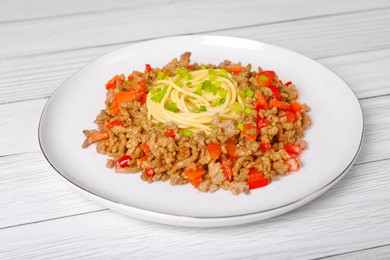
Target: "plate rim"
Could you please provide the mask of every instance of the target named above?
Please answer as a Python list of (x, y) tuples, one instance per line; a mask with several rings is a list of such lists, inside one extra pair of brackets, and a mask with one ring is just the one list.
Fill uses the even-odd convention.
[[(346, 174), (353, 165), (357, 158), (361, 150), (363, 144), (365, 129), (365, 118), (361, 104), (355, 92), (345, 81), (345, 80), (332, 70), (319, 62), (311, 58), (299, 53), (286, 48), (260, 41), (239, 37), (220, 35), (213, 35), (197, 34), (195, 35), (185, 35), (161, 37), (149, 40), (135, 42), (115, 49), (104, 54), (89, 62), (69, 77), (61, 84), (60, 84), (50, 96), (45, 105), (41, 113), (38, 126), (38, 141), (40, 149), (46, 160), (55, 171), (66, 181), (73, 186), (73, 188), (79, 189), (89, 195), (126, 208), (133, 209), (167, 217), (185, 219), (197, 222), (197, 221), (212, 220), (228, 220), (230, 219), (261, 215), (274, 211), (281, 210), (288, 207), (293, 207), (292, 210), (298, 207), (300, 203), (310, 198), (305, 204), (316, 198), (333, 186)], [(359, 108), (359, 117), (361, 118), (362, 128), (358, 147), (352, 159), (346, 167), (335, 177), (320, 187), (306, 195), (294, 201), (265, 210), (241, 214), (225, 216), (216, 216), (210, 217), (181, 215), (161, 212), (153, 210), (145, 209), (135, 206), (128, 205), (105, 197), (83, 187), (74, 182), (59, 171), (50, 160), (43, 146), (42, 135), (42, 124), (45, 114), (50, 103), (62, 88), (63, 89), (70, 80), (83, 71), (93, 63), (103, 58), (116, 52), (134, 45), (142, 44), (148, 42), (156, 41), (166, 39), (192, 38), (195, 37), (210, 37), (226, 39), (232, 38), (241, 40), (250, 41), (281, 49), (298, 55), (316, 63), (332, 73), (347, 86), (356, 100)], [(187, 223), (183, 226), (192, 226)]]

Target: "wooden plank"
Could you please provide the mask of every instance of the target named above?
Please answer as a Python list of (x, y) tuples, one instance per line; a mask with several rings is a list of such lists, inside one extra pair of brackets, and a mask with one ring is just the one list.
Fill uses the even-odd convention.
[[(58, 86), (91, 61), (108, 52), (118, 48), (120, 45), (93, 48), (48, 54), (36, 56), (27, 56), (6, 60), (0, 60), (0, 104), (5, 103), (30, 99), (35, 99), (49, 97)], [(390, 49), (379, 50), (320, 59), (318, 61), (334, 71), (350, 85), (359, 98), (365, 98), (373, 96), (390, 94), (389, 81), (390, 75), (390, 71), (382, 68), (390, 68)]]
[(0, 212), (0, 228), (31, 222), (39, 221), (43, 219), (49, 219), (69, 215), (78, 214), (91, 211), (101, 210), (102, 208), (75, 193), (68, 185), (54, 170), (47, 162), (44, 157), (40, 152), (35, 152), (11, 156), (7, 156), (0, 158), (0, 195)]
[(383, 260), (390, 259), (390, 245), (386, 245), (388, 246), (380, 246), (372, 248), (366, 249), (356, 250), (358, 251), (338, 255), (328, 256), (325, 258), (328, 260), (342, 260), (346, 259), (363, 260), (370, 259)]
[[(101, 0), (93, 1), (93, 5), (88, 1), (67, 0), (53, 1), (44, 0), (34, 1), (24, 1), (22, 6), (19, 1), (7, 0), (0, 1), (0, 22), (14, 22), (24, 20), (39, 19), (70, 15), (83, 15), (87, 13), (108, 12), (114, 12), (120, 9), (138, 9), (142, 6), (148, 6), (153, 10), (158, 8), (162, 5), (167, 4), (172, 5), (177, 4), (170, 1), (159, 1), (153, 0), (137, 2), (121, 0), (109, 1)], [(303, 0), (295, 1), (294, 5), (302, 8), (295, 8), (291, 10), (294, 6), (290, 6), (284, 1), (278, 1), (266, 2), (266, 6), (262, 1), (263, 9), (271, 9), (275, 10), (281, 4), (292, 11), (296, 11), (294, 15), (308, 16), (306, 15), (322, 15), (330, 13), (334, 13), (353, 12), (376, 8), (374, 9), (389, 7), (389, 2), (380, 0), (367, 1), (361, 0), (353, 1), (346, 1), (340, 2), (335, 0), (321, 1), (316, 1), (315, 4), (310, 1)], [(189, 8), (200, 2), (195, 0), (187, 0), (186, 3)], [(252, 1), (241, 1), (243, 6)], [(219, 4), (228, 4), (225, 2), (219, 1)]]
[[(37, 129), (40, 115), (47, 99), (34, 100), (0, 105), (0, 117), (3, 121), (0, 125), (0, 140), (2, 140), (2, 144), (0, 147), (0, 156), (37, 151), (39, 148), (37, 137)], [(387, 130), (390, 129), (390, 121), (388, 116), (390, 113), (390, 96), (381, 97), (363, 100), (361, 102), (365, 118), (365, 137), (362, 150), (356, 163), (361, 163), (390, 158), (390, 132)]]
[[(118, 258), (129, 257), (133, 259), (180, 259), (184, 254), (190, 258), (215, 259), (239, 258), (244, 259), (266, 258), (271, 259), (310, 259), (349, 252), (365, 248), (375, 247), (390, 239), (390, 223), (388, 219), (390, 208), (382, 206), (390, 204), (390, 191), (387, 185), (390, 181), (388, 171), (390, 160), (355, 166), (339, 183), (326, 193), (307, 205), (291, 212), (262, 222), (242, 226), (204, 229), (168, 226), (149, 223), (119, 215), (110, 211), (106, 211), (64, 218), (0, 230), (0, 255), (2, 259), (29, 258), (40, 257), (44, 253), (47, 258), (73, 259), (78, 258)], [(63, 198), (57, 198), (60, 202)]]
[[(235, 2), (228, 5), (220, 2), (207, 2), (191, 6), (182, 1), (176, 3), (174, 8), (170, 5), (162, 5), (153, 10), (148, 6), (135, 10), (120, 10), (113, 12), (59, 18), (48, 21), (47, 19), (16, 23), (0, 24), (0, 34), (2, 38), (0, 45), (0, 57), (5, 58), (24, 55), (50, 52), (137, 41), (172, 35), (212, 32), (214, 34), (235, 35), (272, 43), (300, 51), (310, 56), (317, 52), (324, 56), (337, 55), (347, 52), (355, 52), (390, 47), (387, 36), (390, 31), (389, 9), (371, 11), (332, 16), (325, 15), (317, 18), (310, 19), (311, 23), (302, 18), (302, 13), (310, 14), (305, 17), (310, 17), (322, 9), (313, 3), (304, 6), (284, 3), (284, 8), (279, 9), (279, 5), (275, 2), (264, 4), (253, 1), (244, 5), (240, 2)], [(156, 21), (165, 21), (162, 26)], [(141, 21), (143, 26), (135, 26)], [(295, 44), (291, 44), (297, 39), (301, 39)], [(61, 31), (57, 28), (67, 28)], [(275, 8), (281, 12), (274, 12)], [(245, 12), (245, 16), (240, 15)]]

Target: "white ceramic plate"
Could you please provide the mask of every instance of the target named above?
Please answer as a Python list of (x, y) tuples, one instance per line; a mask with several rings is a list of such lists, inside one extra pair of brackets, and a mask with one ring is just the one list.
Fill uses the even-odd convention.
[[(361, 146), (363, 134), (363, 116), (359, 102), (352, 91), (345, 82), (327, 68), (308, 58), (288, 50), (260, 42), (239, 38), (216, 36), (184, 36), (148, 41), (128, 46), (108, 54), (91, 63), (59, 87), (47, 103), (42, 115), (39, 127), (39, 138), (42, 151), (54, 169), (84, 195), (105, 206), (122, 213), (143, 219), (168, 224), (194, 226), (220, 226), (246, 223), (256, 221), (287, 212), (310, 201), (334, 185), (349, 169), (356, 158)], [(312, 109), (310, 114), (313, 124), (306, 134), (305, 139), (310, 147), (302, 155), (303, 167), (297, 172), (273, 182), (269, 186), (251, 191), (250, 195), (241, 194), (237, 197), (226, 191), (221, 190), (212, 194), (199, 192), (190, 185), (172, 186), (167, 182), (149, 184), (141, 180), (138, 174), (116, 174), (105, 166), (107, 157), (97, 154), (93, 146), (85, 150), (80, 148), (84, 138), (82, 130), (95, 128), (93, 121), (104, 105), (106, 91), (104, 85), (115, 74), (128, 74), (134, 70), (143, 70), (146, 63), (156, 67), (162, 66), (186, 51), (192, 51), (192, 62), (217, 64), (225, 59), (260, 66), (268, 70), (275, 70), (283, 81), (292, 81), (298, 86), (300, 101), (307, 103)]]

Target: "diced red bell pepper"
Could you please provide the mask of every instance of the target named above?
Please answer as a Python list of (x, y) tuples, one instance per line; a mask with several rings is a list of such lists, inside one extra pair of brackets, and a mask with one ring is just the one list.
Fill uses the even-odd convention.
[(233, 66), (229, 66), (228, 69), (231, 73), (236, 74), (237, 74), (242, 71), (242, 69), (245, 67), (237, 65), (236, 66), (232, 65)]
[(133, 74), (132, 74), (128, 76), (128, 81), (132, 82), (134, 79), (134, 78)]
[(148, 64), (146, 64), (145, 67), (145, 72), (151, 72), (152, 70), (151, 66)]
[(269, 86), (273, 93), (273, 98), (276, 100), (280, 100), (280, 94), (278, 88), (274, 85), (272, 84)]
[(261, 86), (264, 87), (269, 87), (271, 85), (276, 74), (274, 71), (261, 71), (256, 78), (257, 83)]
[(146, 103), (147, 98), (147, 94), (145, 93), (143, 93), (140, 98), (140, 102), (142, 106), (143, 105)]
[(269, 143), (262, 143), (261, 142), (260, 147), (263, 152), (267, 151), (271, 149), (271, 144)]
[(209, 152), (212, 159), (215, 160), (219, 158), (222, 152), (221, 147), (221, 145), (217, 143), (210, 143), (208, 146), (208, 152)]
[(175, 134), (174, 129), (168, 129), (168, 131), (166, 133), (166, 137), (169, 137), (173, 139), (175, 138)]
[(258, 188), (263, 187), (269, 184), (269, 179), (264, 177), (262, 172), (254, 168), (250, 169), (250, 170), (248, 174), (248, 178), (247, 183), (249, 185), (249, 189), (254, 189)]
[[(247, 139), (250, 140), (255, 141), (258, 135), (258, 130), (256, 126), (251, 124), (244, 124), (244, 126), (241, 134)], [(252, 133), (253, 132), (255, 133)]]
[(117, 75), (114, 76), (114, 77), (107, 82), (105, 86), (108, 91), (108, 89), (112, 89), (116, 88), (117, 81), (118, 82), (120, 82), (118, 83), (123, 84), (124, 80), (121, 76)]
[(117, 120), (113, 121), (109, 123), (105, 126), (106, 128), (111, 129), (115, 126), (124, 126), (124, 123), (120, 120)]
[(122, 168), (129, 167), (129, 161), (132, 160), (131, 156), (127, 155), (124, 155), (117, 160), (117, 165), (121, 167)]
[(288, 86), (292, 84), (292, 82), (290, 81), (287, 82), (283, 85)]
[(285, 149), (287, 153), (295, 155), (299, 155), (301, 153), (302, 149), (302, 147), (298, 145), (295, 145), (288, 143), (285, 144)]
[(287, 120), (287, 122), (296, 122), (297, 120), (297, 116), (295, 112), (287, 111), (286, 111), (284, 116), (286, 116)]
[(304, 109), (302, 105), (298, 102), (295, 102), (291, 104), (290, 109), (293, 112), (298, 112), (303, 113), (304, 111)]
[(260, 129), (269, 125), (269, 121), (265, 118), (263, 118), (258, 115), (257, 114), (256, 120), (257, 118), (257, 129), (260, 130), (262, 130)]
[(144, 171), (145, 175), (149, 178), (152, 178), (154, 175), (155, 174), (154, 169), (150, 168), (146, 168)]
[(227, 180), (230, 182), (233, 180), (233, 167), (232, 162), (228, 159), (224, 159), (222, 160), (221, 161), (222, 169)]

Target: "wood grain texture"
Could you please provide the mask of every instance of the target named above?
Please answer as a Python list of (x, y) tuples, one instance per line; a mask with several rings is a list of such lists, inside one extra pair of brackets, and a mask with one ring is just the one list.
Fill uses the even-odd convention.
[(190, 228), (168, 226), (149, 223), (119, 215), (110, 211), (106, 211), (53, 220), (0, 230), (0, 251), (3, 258), (35, 258), (44, 254), (48, 258), (121, 258), (125, 257), (155, 259), (178, 259), (184, 256), (189, 259), (265, 258), (270, 259), (311, 259), (329, 255), (347, 253), (359, 249), (377, 246), (390, 239), (390, 223), (388, 219), (390, 208), (382, 206), (390, 203), (390, 191), (386, 185), (390, 180), (388, 172), (390, 160), (370, 163), (353, 167), (349, 174), (325, 194), (312, 202), (292, 212), (258, 223), (243, 226), (219, 228)]
[[(2, 38), (0, 45), (0, 57), (5, 58), (24, 55), (50, 52), (138, 41), (153, 38), (175, 35), (212, 32), (214, 34), (235, 35), (277, 44), (283, 46), (282, 42), (287, 42), (291, 39), (305, 39), (304, 44), (311, 48), (309, 52), (303, 54), (310, 55), (314, 52), (321, 51), (324, 56), (343, 54), (346, 49), (352, 52), (367, 50), (367, 44), (372, 45), (368, 50), (390, 47), (387, 36), (390, 30), (390, 22), (388, 18), (390, 9), (386, 9), (332, 16), (321, 16), (308, 22), (302, 16), (314, 17), (319, 11), (330, 7), (326, 2), (320, 7), (313, 3), (304, 6), (284, 3), (282, 9), (278, 3), (265, 5), (260, 2), (251, 1), (244, 5), (241, 1), (227, 5), (217, 1), (200, 2), (189, 9), (185, 2), (181, 1), (172, 5), (160, 5), (158, 12), (150, 13), (148, 5), (136, 10), (125, 10), (81, 16), (63, 17), (47, 20), (38, 20), (0, 25), (0, 34)], [(291, 49), (301, 51), (302, 41), (296, 45), (288, 44)], [(143, 21), (139, 26), (135, 26), (139, 21)], [(275, 10), (276, 5), (278, 12), (269, 11)], [(335, 43), (334, 38), (340, 39)], [(347, 41), (341, 43), (342, 38)], [(60, 31), (59, 28), (68, 28)], [(260, 16), (258, 9), (262, 10)], [(343, 26), (338, 25), (343, 22)]]
[(346, 259), (363, 260), (371, 259), (382, 260), (386, 260), (390, 259), (390, 246), (388, 245), (386, 246), (381, 246), (365, 249), (358, 250), (354, 252), (343, 254), (331, 256), (326, 257), (327, 260), (342, 260)]

